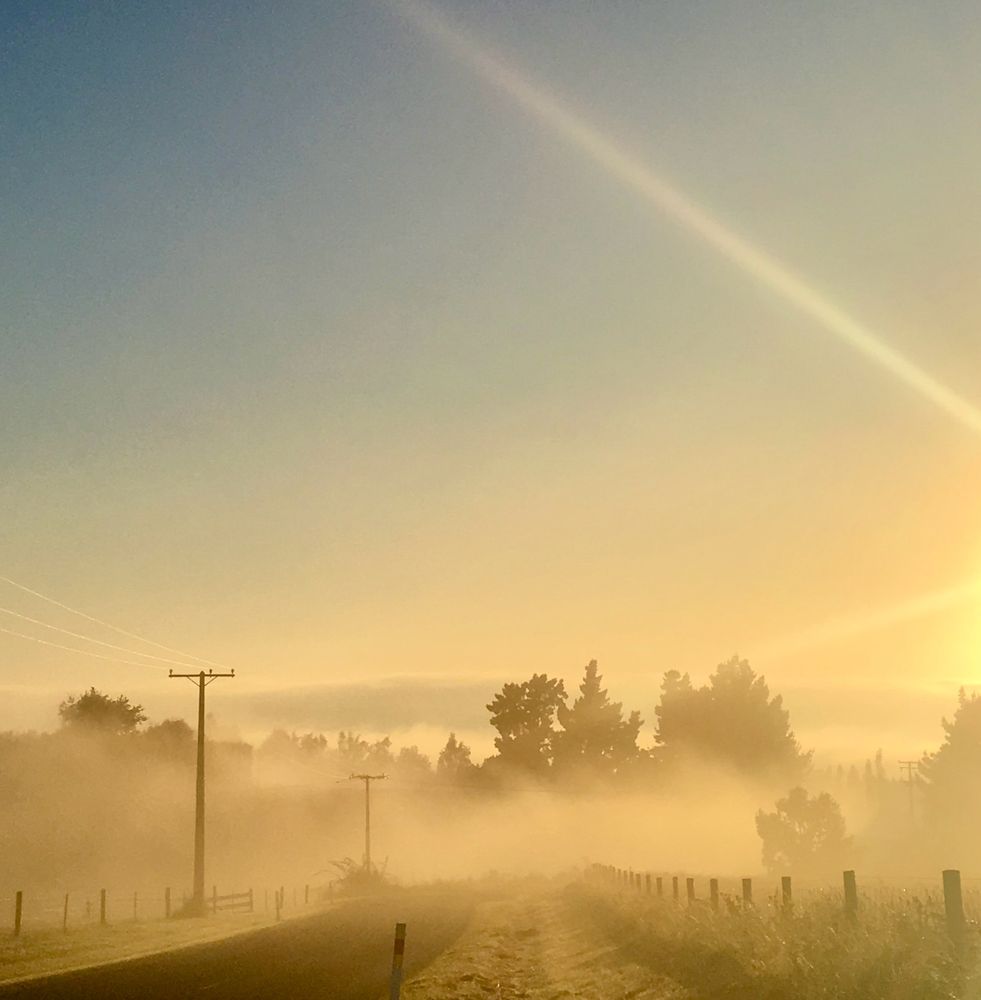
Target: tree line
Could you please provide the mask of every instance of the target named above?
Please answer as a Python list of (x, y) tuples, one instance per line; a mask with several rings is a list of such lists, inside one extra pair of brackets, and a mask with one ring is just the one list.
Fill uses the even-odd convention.
[[(668, 789), (695, 769), (727, 773), (780, 796), (773, 811), (760, 811), (756, 820), (768, 865), (806, 867), (807, 859), (840, 857), (853, 850), (835, 795), (845, 801), (860, 789), (883, 828), (894, 828), (909, 806), (911, 834), (933, 845), (958, 842), (981, 818), (981, 699), (962, 690), (952, 719), (942, 721), (944, 741), (934, 753), (925, 753), (911, 776), (912, 789), (887, 776), (881, 752), (859, 769), (815, 772), (810, 751), (803, 750), (792, 729), (788, 710), (746, 660), (735, 656), (718, 665), (702, 685), (674, 669), (663, 674), (649, 744), (642, 742), (643, 717), (610, 697), (595, 659), (586, 664), (577, 690), (570, 696), (562, 679), (535, 672), (526, 680), (505, 683), (486, 705), (496, 751), (480, 763), (473, 760), (471, 749), (451, 732), (434, 762), (416, 746), (395, 748), (389, 738), (370, 740), (344, 730), (333, 740), (322, 733), (276, 730), (255, 748), (242, 741), (209, 741), (211, 759), (246, 778), (255, 763), (299, 762), (336, 778), (363, 771), (385, 773), (407, 785), (437, 785), (494, 791), (534, 784), (559, 789)], [(168, 719), (152, 725), (142, 707), (122, 695), (111, 697), (93, 688), (59, 704), (60, 732), (48, 736), (91, 736), (176, 763), (193, 761), (195, 732), (183, 719)], [(40, 736), (0, 735), (0, 768), (13, 745)]]

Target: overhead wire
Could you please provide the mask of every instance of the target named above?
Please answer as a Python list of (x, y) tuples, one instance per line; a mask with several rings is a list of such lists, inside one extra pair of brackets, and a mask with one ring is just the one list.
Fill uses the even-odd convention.
[(161, 665), (133, 660), (128, 660), (81, 649), (50, 641), (37, 636), (33, 636), (0, 626), (0, 632), (50, 647), (84, 655), (106, 661), (158, 670), (166, 669)]
[[(209, 666), (230, 669), (226, 664), (210, 660), (171, 646), (160, 643), (96, 617), (70, 605), (66, 604), (14, 580), (0, 574), (0, 581), (100, 626), (127, 637), (195, 662)], [(151, 654), (135, 654), (147, 656)]]
[(136, 656), (142, 657), (168, 664), (186, 667), (190, 666), (186, 660), (178, 660), (142, 652), (101, 640), (51, 624), (4, 607), (0, 607), (0, 613), (9, 615), (50, 630), (54, 631), (88, 642)]

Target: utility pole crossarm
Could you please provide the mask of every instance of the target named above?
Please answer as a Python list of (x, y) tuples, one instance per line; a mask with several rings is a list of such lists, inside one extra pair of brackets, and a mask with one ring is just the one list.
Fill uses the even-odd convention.
[(370, 876), (372, 870), (371, 859), (370, 820), (370, 785), (371, 781), (386, 779), (386, 774), (370, 775), (372, 774), (351, 774), (348, 780), (363, 780), (365, 785), (365, 871)]

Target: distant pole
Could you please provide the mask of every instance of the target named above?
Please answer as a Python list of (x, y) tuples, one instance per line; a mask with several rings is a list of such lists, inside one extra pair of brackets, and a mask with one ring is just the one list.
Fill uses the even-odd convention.
[(165, 918), (170, 918), (171, 914), (171, 889), (169, 886), (165, 888), (164, 900), (165, 906)]
[(918, 769), (919, 765), (919, 761), (904, 760), (899, 761), (900, 769), (905, 772), (904, 780), (907, 784), (908, 788), (909, 806), (910, 820), (911, 824), (915, 823), (914, 767)]
[(67, 933), (68, 925), (69, 901), (69, 895), (67, 892), (64, 897), (63, 914), (63, 931)]
[(186, 678), (198, 687), (198, 711), (195, 824), (193, 889), (191, 907), (195, 915), (205, 915), (205, 876), (204, 869), (205, 847), (205, 688), (216, 679), (235, 676), (234, 669), (228, 673), (200, 672), (192, 674), (175, 674), (172, 669), (169, 673), (170, 678)]
[(386, 775), (352, 774), (348, 780), (359, 780), (364, 781), (365, 787), (365, 838), (364, 867), (366, 872), (369, 876), (372, 870), (371, 857), (370, 804), (370, 785), (372, 781), (385, 779)]
[(22, 920), (23, 896), (23, 891), (17, 890), (15, 898), (15, 908), (14, 931), (14, 936), (20, 936)]

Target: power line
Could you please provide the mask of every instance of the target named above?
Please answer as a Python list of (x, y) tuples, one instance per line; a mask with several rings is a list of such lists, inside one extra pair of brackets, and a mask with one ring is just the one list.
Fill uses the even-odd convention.
[(5, 627), (0, 625), (0, 632), (58, 649), (92, 657), (111, 662), (159, 670), (165, 669), (162, 665), (114, 657), (57, 643), (39, 637), (28, 635)]
[(8, 584), (24, 592), (32, 595), (53, 605), (124, 636), (148, 644), (164, 651), (176, 654), (190, 660), (215, 667), (225, 668), (224, 664), (217, 663), (173, 647), (168, 646), (127, 630), (68, 605), (7, 577), (0, 575), (0, 581)]
[(144, 657), (163, 663), (186, 667), (191, 665), (184, 660), (176, 660), (134, 650), (101, 640), (54, 625), (45, 622), (4, 607), (0, 607), (0, 612), (37, 625), (44, 628), (108, 648), (127, 653), (131, 655)]

